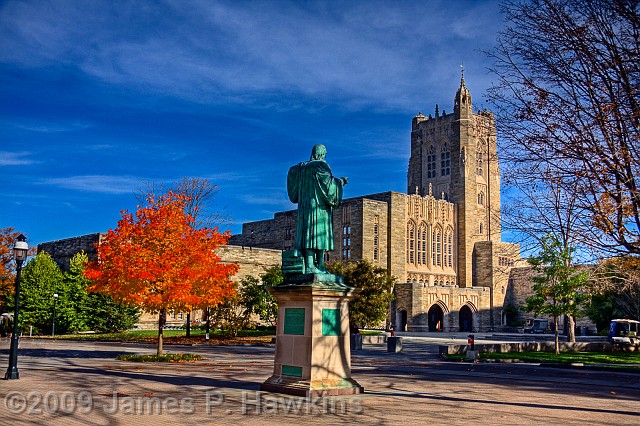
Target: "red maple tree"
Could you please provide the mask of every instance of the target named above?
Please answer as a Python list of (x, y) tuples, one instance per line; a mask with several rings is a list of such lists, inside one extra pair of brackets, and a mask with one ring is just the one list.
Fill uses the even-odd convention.
[[(4, 303), (9, 297), (13, 295), (15, 282), (15, 264), (14, 260), (13, 247), (16, 242), (20, 232), (15, 231), (11, 226), (4, 228), (0, 228), (0, 313), (5, 311)], [(29, 247), (28, 256), (34, 256), (36, 252), (36, 247)]]
[(93, 282), (88, 291), (108, 294), (118, 301), (132, 303), (151, 313), (159, 313), (158, 330), (158, 355), (162, 355), (163, 319), (166, 312), (182, 312), (219, 304), (224, 298), (233, 294), (235, 290), (230, 277), (238, 271), (238, 264), (223, 264), (214, 251), (220, 246), (226, 244), (230, 234), (218, 232), (217, 228), (193, 229), (193, 217), (185, 212), (185, 204), (189, 201), (185, 196), (169, 192), (159, 197), (148, 195), (146, 207), (139, 207), (134, 215), (124, 211), (116, 229), (108, 231), (106, 238), (97, 245), (98, 259), (87, 266), (84, 273)]

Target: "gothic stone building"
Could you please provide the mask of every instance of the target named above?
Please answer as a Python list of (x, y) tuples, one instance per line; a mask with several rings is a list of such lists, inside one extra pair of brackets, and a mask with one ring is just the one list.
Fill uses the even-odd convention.
[[(494, 115), (486, 111), (473, 113), (471, 96), (463, 78), (455, 96), (453, 114), (440, 113), (436, 105), (435, 116), (418, 114), (412, 120), (411, 151), (408, 169), (407, 193), (387, 192), (346, 199), (334, 213), (335, 251), (327, 253), (327, 261), (338, 260), (352, 261), (363, 259), (385, 268), (399, 280), (395, 288), (396, 299), (391, 308), (391, 318), (396, 330), (419, 331), (483, 331), (500, 328), (507, 321), (502, 310), (510, 284), (510, 272), (519, 260), (519, 245), (501, 242), (500, 197), (500, 177), (497, 153)], [(292, 247), (295, 240), (296, 210), (276, 213), (273, 219), (243, 224), (242, 234), (232, 236), (230, 243), (234, 245), (286, 250)]]

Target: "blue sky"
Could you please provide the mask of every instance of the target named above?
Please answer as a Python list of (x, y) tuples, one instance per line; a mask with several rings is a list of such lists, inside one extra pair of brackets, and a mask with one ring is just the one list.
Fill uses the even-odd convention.
[(477, 108), (484, 108), (483, 95), (494, 77), (487, 72), (489, 61), (481, 51), (491, 49), (504, 20), (495, 1), (222, 1), (45, 1), (0, 1), (0, 227), (12, 226), (28, 236), (30, 245), (115, 228), (122, 209), (134, 211), (137, 203), (133, 194), (148, 182), (169, 184), (183, 177), (209, 178), (220, 187), (215, 206), (230, 215), (232, 222), (227, 228), (237, 234), (243, 222), (271, 218), (275, 212), (296, 207), (287, 200), (285, 184), (288, 166), (308, 158), (313, 144), (325, 143), (334, 174), (349, 177), (345, 198), (391, 190), (405, 192), (411, 120), (419, 111), (429, 115), (438, 103), (441, 111), (452, 112), (453, 98), (460, 81), (460, 64), (464, 62), (465, 78)]

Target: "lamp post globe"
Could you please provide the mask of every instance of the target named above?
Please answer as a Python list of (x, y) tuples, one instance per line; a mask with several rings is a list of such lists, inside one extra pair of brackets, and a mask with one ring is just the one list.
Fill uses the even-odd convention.
[(19, 379), (19, 372), (17, 366), (17, 354), (19, 339), (19, 329), (18, 325), (20, 284), (22, 265), (26, 259), (28, 250), (28, 245), (26, 242), (26, 238), (22, 233), (18, 237), (13, 249), (14, 259), (16, 263), (15, 297), (13, 323), (13, 330), (10, 349), (9, 364), (5, 377), (6, 380)]

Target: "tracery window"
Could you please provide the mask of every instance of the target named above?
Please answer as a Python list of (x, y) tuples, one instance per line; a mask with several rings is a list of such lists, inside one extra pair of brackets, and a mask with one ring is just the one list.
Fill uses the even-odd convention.
[(453, 267), (453, 234), (452, 229), (448, 228), (445, 234), (444, 240), (446, 247), (444, 251), (445, 258), (444, 265), (449, 267), (449, 268)]
[(433, 232), (432, 247), (432, 262), (433, 266), (442, 266), (442, 234), (440, 228), (436, 228)]
[(407, 263), (411, 264), (415, 264), (415, 225), (413, 222), (409, 222), (407, 228)]
[(420, 265), (427, 265), (427, 232), (426, 225), (422, 224), (418, 232), (417, 259), (417, 263)]

